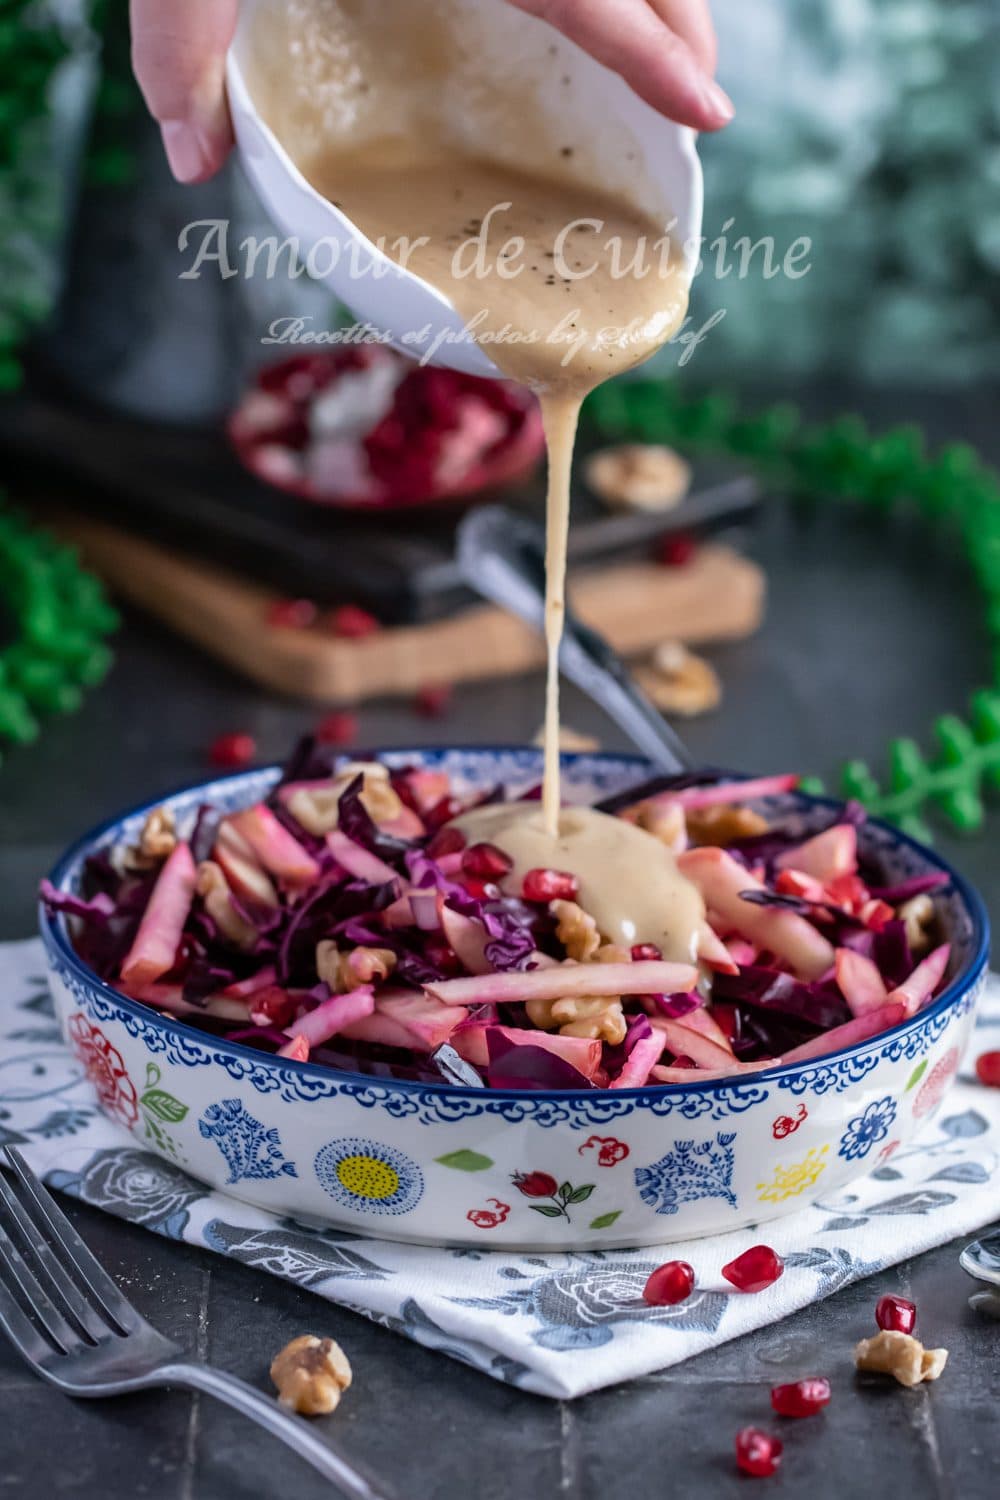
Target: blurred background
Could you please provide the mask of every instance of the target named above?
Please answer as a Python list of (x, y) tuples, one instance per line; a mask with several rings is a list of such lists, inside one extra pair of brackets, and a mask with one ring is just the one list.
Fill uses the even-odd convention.
[[(397, 370), (387, 383), (394, 404), (347, 444), (365, 468), (365, 493), (345, 495), (338, 396), (370, 372), (305, 357), (263, 371), (261, 335), (273, 317), (301, 310), (326, 325), (338, 315), (323, 287), (281, 278), (182, 279), (178, 235), (191, 221), (228, 219), (232, 241), (269, 231), (237, 165), (196, 189), (174, 184), (130, 73), (126, 0), (0, 0), (0, 485), (0, 743), (0, 832), (26, 913), (33, 881), (69, 834), (128, 799), (245, 758), (276, 758), (318, 719), (340, 744), (531, 740), (542, 714), (538, 643), (473, 607), (452, 560), (456, 524), (471, 501), (494, 494), (541, 516), (542, 454), (536, 419), (516, 398), (440, 371)], [(835, 785), (845, 762), (863, 760), (890, 795), (944, 813), (944, 838), (984, 823), (981, 783), (1000, 780), (989, 715), (969, 709), (970, 693), (1000, 688), (1000, 541), (996, 399), (1000, 376), (1000, 13), (996, 0), (716, 0), (721, 80), (737, 104), (734, 126), (700, 144), (706, 179), (706, 265), (691, 303), (695, 326), (716, 322), (683, 369), (668, 349), (647, 399), (597, 406), (583, 438), (574, 502), (581, 598), (593, 620), (632, 656), (668, 713), (679, 697), (656, 667), (656, 645), (680, 640), (708, 652), (698, 715), (683, 726), (694, 755), (709, 763), (816, 772)], [(691, 465), (659, 510), (622, 503), (591, 481), (588, 452), (624, 437), (674, 445)], [(717, 273), (716, 237), (772, 240), (776, 261), (798, 245), (801, 276)], [(566, 722), (608, 748), (626, 741), (594, 706), (568, 691)], [(471, 433), (475, 457), (449, 487), (440, 477)], [(879, 789), (855, 766), (850, 788), (879, 806)], [(49, 794), (74, 765), (73, 807)], [(97, 577), (124, 616), (118, 632)], [(986, 840), (972, 867), (989, 878)]]
[[(973, 385), (996, 373), (1000, 346), (1000, 9), (993, 0), (788, 0), (764, 6), (716, 0), (722, 81), (738, 105), (737, 125), (701, 144), (707, 183), (705, 234), (710, 241), (732, 219), (729, 237), (772, 235), (780, 253), (802, 235), (813, 243), (806, 277), (763, 279), (758, 262), (746, 286), (703, 274), (695, 306), (700, 315), (724, 308), (725, 316), (696, 354), (700, 375), (757, 384), (762, 360), (774, 378), (836, 373), (865, 381)], [(95, 379), (112, 400), (182, 418), (226, 407), (238, 386), (273, 296), (290, 297), (259, 278), (250, 284), (177, 283), (176, 230), (196, 217), (229, 217), (252, 233), (259, 215), (236, 172), (197, 192), (172, 190), (129, 72), (126, 0), (5, 0), (0, 13), (0, 205), (0, 377), (8, 387), (17, 379), (17, 349), (64, 293), (54, 357), (92, 388)], [(84, 329), (86, 350), (70, 346)]]

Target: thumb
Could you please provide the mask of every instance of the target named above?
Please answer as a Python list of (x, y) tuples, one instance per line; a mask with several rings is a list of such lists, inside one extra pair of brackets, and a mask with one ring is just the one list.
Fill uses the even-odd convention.
[(167, 156), (176, 179), (183, 182), (199, 182), (213, 175), (223, 163), (233, 143), (224, 83), (226, 54), (235, 30), (238, 0), (137, 0), (131, 0), (132, 56), (135, 74), (152, 115), (160, 124)]

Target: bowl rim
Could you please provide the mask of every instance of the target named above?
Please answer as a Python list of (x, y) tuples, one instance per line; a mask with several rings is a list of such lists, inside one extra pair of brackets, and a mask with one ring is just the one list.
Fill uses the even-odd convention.
[[(905, 1034), (948, 1010), (972, 988), (987, 965), (989, 954), (989, 918), (981, 896), (948, 860), (931, 848), (880, 819), (869, 817), (868, 821), (948, 875), (972, 923), (972, 956), (933, 1003), (895, 1026), (846, 1048), (755, 1072), (673, 1084), (644, 1085), (626, 1089), (477, 1089), (464, 1085), (371, 1075), (278, 1056), (205, 1031), (123, 994), (101, 979), (77, 954), (71, 942), (65, 913), (50, 914), (39, 900), (39, 930), (46, 948), (54, 948), (72, 971), (95, 992), (141, 1021), (204, 1047), (212, 1045), (277, 1072), (288, 1070), (302, 1078), (334, 1080), (338, 1085), (366, 1083), (392, 1091), (467, 1099), (479, 1096), (500, 1100), (575, 1102), (584, 1105), (607, 1098), (637, 1103), (652, 1098), (673, 1097), (766, 1082), (820, 1065), (829, 1066)], [(67, 890), (70, 875), (87, 854), (124, 823), (175, 798), (203, 791), (209, 801), (211, 790), (269, 776), (281, 776), (282, 764), (272, 762), (201, 782), (183, 784), (101, 821), (72, 843), (57, 860), (47, 878), (57, 890)], [(493, 756), (534, 751), (535, 747), (515, 744), (390, 746), (356, 752), (375, 759), (384, 754), (402, 758), (461, 754)], [(575, 751), (562, 753), (563, 763), (614, 761), (641, 774), (655, 769), (647, 758), (629, 751)], [(844, 798), (792, 791), (815, 807), (843, 808)], [(750, 781), (756, 773), (721, 771), (723, 776)]]

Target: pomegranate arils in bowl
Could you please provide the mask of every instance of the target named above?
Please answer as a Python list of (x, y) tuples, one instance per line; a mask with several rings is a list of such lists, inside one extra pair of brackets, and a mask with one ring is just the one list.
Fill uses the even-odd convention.
[(875, 1314), (876, 1323), (880, 1329), (911, 1334), (915, 1326), (918, 1311), (912, 1301), (892, 1294), (888, 1294), (881, 1297), (876, 1305)]
[(466, 874), (486, 880), (498, 880), (509, 873), (512, 867), (512, 861), (504, 852), (491, 843), (481, 842), (468, 847), (462, 855), (462, 869)]
[(829, 1403), (831, 1394), (829, 1381), (821, 1377), (814, 1377), (773, 1387), (771, 1391), (771, 1404), (774, 1411), (783, 1417), (802, 1418), (816, 1414)]
[(780, 1465), (783, 1451), (783, 1444), (780, 1439), (757, 1428), (745, 1427), (737, 1433), (735, 1442), (737, 1467), (743, 1472), (754, 1477), (767, 1477), (774, 1474)]
[(580, 890), (577, 878), (570, 873), (546, 868), (536, 868), (527, 872), (523, 878), (522, 893), (525, 900), (540, 902), (547, 902), (557, 899), (574, 900)]
[(763, 1290), (775, 1282), (783, 1274), (784, 1264), (780, 1256), (767, 1245), (757, 1245), (749, 1249), (722, 1268), (722, 1276), (742, 1292), (755, 1293)]
[(685, 1300), (690, 1296), (695, 1284), (695, 1273), (690, 1264), (679, 1259), (663, 1264), (651, 1273), (644, 1287), (642, 1295), (645, 1302), (652, 1306), (666, 1306), (675, 1305)]
[(655, 943), (640, 943), (632, 946), (631, 951), (631, 957), (634, 962), (651, 961), (659, 961), (663, 958), (661, 949)]

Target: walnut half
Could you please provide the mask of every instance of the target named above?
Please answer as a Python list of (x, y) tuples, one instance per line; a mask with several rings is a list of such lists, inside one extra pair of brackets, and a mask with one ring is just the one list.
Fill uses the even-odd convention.
[(336, 1341), (311, 1335), (303, 1335), (294, 1339), (274, 1357), (270, 1369), (270, 1375), (277, 1389), (279, 1403), (304, 1415), (330, 1414), (338, 1405), (342, 1394), (351, 1384), (352, 1372), (348, 1359)]
[(949, 1353), (944, 1349), (925, 1349), (921, 1342), (911, 1335), (895, 1330), (882, 1330), (873, 1338), (859, 1341), (855, 1349), (855, 1364), (858, 1369), (891, 1375), (904, 1386), (911, 1387), (923, 1382), (937, 1379), (944, 1369)]

